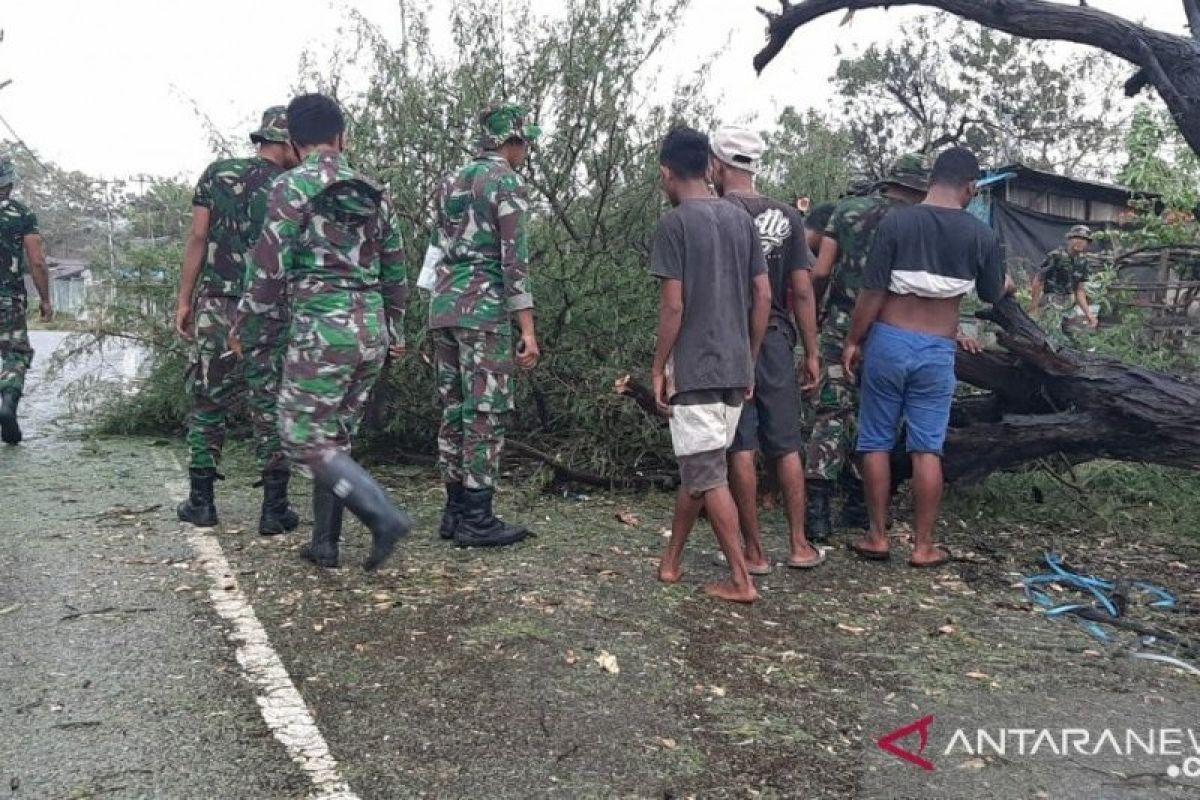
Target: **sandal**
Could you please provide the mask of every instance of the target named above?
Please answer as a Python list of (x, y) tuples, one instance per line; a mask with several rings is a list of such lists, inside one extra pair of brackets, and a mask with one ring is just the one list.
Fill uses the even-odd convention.
[(800, 570), (810, 570), (821, 566), (826, 562), (829, 548), (821, 547), (814, 545), (810, 545), (814, 551), (819, 555), (815, 560), (806, 562), (795, 562), (790, 559), (785, 563), (788, 568)]
[(915, 562), (910, 558), (909, 563), (910, 567), (918, 569), (928, 569), (942, 566), (952, 560), (953, 556), (947, 547), (940, 545), (936, 545), (935, 548), (942, 556), (932, 561), (919, 563)]
[(891, 550), (879, 551), (864, 547), (858, 542), (851, 542), (848, 546), (859, 557), (869, 561), (880, 562), (890, 561), (891, 555)]

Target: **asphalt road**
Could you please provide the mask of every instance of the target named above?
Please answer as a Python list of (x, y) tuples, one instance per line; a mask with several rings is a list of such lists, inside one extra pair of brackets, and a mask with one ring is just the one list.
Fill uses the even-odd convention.
[[(61, 334), (34, 332), (37, 360), (22, 408), (27, 440), (21, 447), (0, 449), (0, 720), (0, 798), (295, 798), (307, 795), (310, 781), (266, 727), (251, 686), (242, 679), (224, 625), (203, 598), (204, 576), (197, 573), (187, 541), (168, 514), (163, 464), (146, 442), (92, 444), (70, 436), (69, 410), (60, 386), (41, 379), (49, 352), (63, 339)], [(130, 375), (137, 359), (116, 352), (91, 366), (110, 375)]]

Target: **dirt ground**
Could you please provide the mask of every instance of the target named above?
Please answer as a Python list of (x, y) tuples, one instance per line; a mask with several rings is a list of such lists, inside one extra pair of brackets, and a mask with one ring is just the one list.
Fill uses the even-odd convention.
[[(368, 538), (356, 524), (349, 529), (343, 569), (319, 575), (295, 555), (301, 537), (270, 541), (231, 528), (230, 520), (252, 520), (256, 495), (232, 480), (222, 486), (223, 547), (354, 787), (364, 797), (863, 797), (907, 795), (874, 787), (877, 737), (940, 706), (976, 716), (982, 725), (993, 708), (1070, 711), (1078, 697), (1103, 706), (1108, 696), (1138, 697), (1148, 725), (1165, 705), (1200, 699), (1200, 681), (1173, 667), (1129, 659), (1119, 647), (1104, 647), (1070, 621), (1046, 621), (1023, 597), (1018, 578), (1038, 571), (1043, 552), (1054, 548), (1088, 573), (1154, 578), (1178, 594), (1186, 610), (1170, 613), (1136, 607), (1134, 616), (1200, 639), (1200, 624), (1193, 612), (1200, 589), (1196, 542), (1121, 524), (1102, 532), (1007, 527), (951, 515), (942, 536), (959, 560), (932, 572), (909, 569), (900, 557), (885, 565), (862, 563), (837, 545), (824, 569), (800, 573), (780, 567), (759, 582), (763, 600), (749, 608), (718, 604), (699, 592), (703, 582), (719, 575), (711, 533), (702, 522), (689, 547), (684, 584), (665, 587), (652, 579), (671, 505), (667, 495), (548, 495), (508, 485), (500, 510), (537, 528), (538, 538), (506, 552), (465, 552), (436, 539), (442, 492), (433, 473), (414, 467), (380, 470), (392, 494), (415, 514), (419, 527), (389, 568), (372, 577), (358, 569)], [(1195, 796), (1198, 788), (1111, 764), (1079, 767), (1069, 786), (1092, 786), (1091, 797)], [(1066, 773), (1060, 768), (1032, 770), (1010, 759), (968, 764), (993, 791), (962, 796), (1055, 797)], [(764, 522), (773, 557), (784, 557), (784, 518), (771, 509)], [(904, 511), (894, 533), (902, 547)]]

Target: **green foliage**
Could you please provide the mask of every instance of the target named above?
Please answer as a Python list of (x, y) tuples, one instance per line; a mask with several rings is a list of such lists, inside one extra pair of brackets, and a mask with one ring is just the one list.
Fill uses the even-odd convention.
[(849, 133), (832, 125), (830, 121), (814, 110), (802, 114), (789, 105), (780, 115), (774, 129), (763, 133), (768, 145), (761, 175), (762, 191), (783, 200), (789, 200), (797, 196), (809, 196), (814, 205), (835, 200), (845, 191), (852, 178), (852, 145)]
[(947, 511), (967, 519), (1000, 519), (1007, 525), (1027, 526), (1066, 535), (1082, 535), (1082, 542), (1092, 543), (1097, 533), (1142, 538), (1148, 533), (1196, 537), (1200, 527), (1200, 506), (1194, 500), (1200, 493), (1200, 473), (1162, 467), (1114, 462), (1099, 462), (1071, 467), (1059, 460), (1046, 460), (1019, 472), (993, 475), (977, 486), (957, 488), (947, 495)]
[[(352, 152), (364, 167), (385, 178), (408, 227), (412, 279), (424, 253), (436, 183), (473, 154), (478, 111), (501, 98), (526, 104), (545, 131), (524, 171), (535, 208), (531, 229), (532, 273), (544, 359), (536, 371), (518, 382), (518, 407), (511, 433), (578, 467), (619, 475), (630, 469), (655, 468), (669, 449), (660, 425), (613, 392), (614, 380), (628, 372), (645, 373), (651, 360), (658, 288), (646, 272), (652, 231), (664, 203), (658, 187), (657, 146), (662, 136), (677, 120), (707, 130), (713, 110), (702, 94), (703, 72), (664, 92), (654, 85), (652, 63), (660, 54), (687, 0), (571, 0), (554, 16), (464, 2), (448, 3), (455, 47), (434, 49), (427, 20), (432, 6), (416, 0), (401, 3), (408, 34), (397, 48), (377, 29), (359, 17), (353, 29), (359, 67), (368, 71), (366, 91), (340, 97), (353, 119)], [(432, 450), (437, 425), (423, 295), (414, 292), (409, 321), (410, 355), (391, 368), (370, 418), (383, 427), (374, 434), (411, 449)], [(308, 78), (314, 86), (343, 92), (337, 70)]]
[[(1119, 181), (1136, 191), (1159, 195), (1167, 209), (1191, 211), (1200, 201), (1200, 159), (1185, 142), (1178, 128), (1167, 112), (1141, 103), (1135, 111), (1129, 132), (1125, 139), (1126, 162), (1119, 175)], [(1162, 244), (1174, 244), (1178, 241), (1163, 241)], [(1169, 235), (1171, 231), (1161, 231)]]
[(843, 99), (843, 119), (861, 166), (878, 176), (892, 158), (906, 150), (931, 151), (952, 143), (971, 147), (985, 164), (1020, 163), (1075, 174), (1103, 175), (1108, 158), (1119, 146), (1120, 110), (1111, 99), (1118, 72), (1114, 58), (1097, 52), (1062, 57), (1057, 44), (1013, 37), (942, 13), (907, 23), (887, 46), (872, 45), (857, 56), (841, 60), (834, 82)]

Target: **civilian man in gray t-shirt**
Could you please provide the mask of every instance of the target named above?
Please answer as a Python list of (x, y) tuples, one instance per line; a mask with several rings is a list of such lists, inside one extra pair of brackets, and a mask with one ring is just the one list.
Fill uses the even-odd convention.
[(747, 570), (740, 535), (737, 509), (729, 488), (726, 455), (736, 431), (743, 401), (753, 393), (754, 366), (770, 316), (771, 291), (761, 244), (752, 218), (744, 210), (711, 195), (706, 179), (709, 157), (708, 136), (689, 128), (671, 130), (662, 144), (660, 167), (663, 188), (675, 208), (660, 221), (654, 243), (650, 272), (661, 279), (661, 304), (653, 372), (654, 391), (660, 411), (670, 416), (673, 446), (680, 465), (681, 485), (676, 501), (671, 538), (659, 568), (659, 579), (670, 584), (680, 580), (683, 548), (701, 508), (706, 508), (714, 533), (731, 569), (731, 581), (706, 586), (707, 593), (722, 600), (750, 603), (758, 596)]

